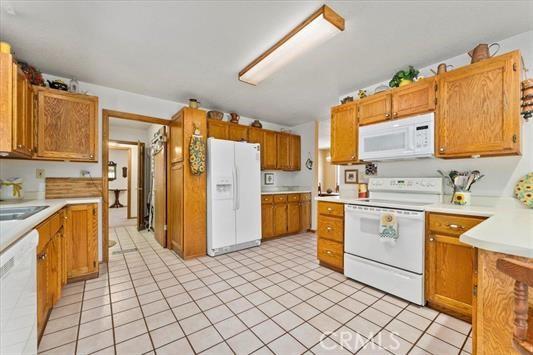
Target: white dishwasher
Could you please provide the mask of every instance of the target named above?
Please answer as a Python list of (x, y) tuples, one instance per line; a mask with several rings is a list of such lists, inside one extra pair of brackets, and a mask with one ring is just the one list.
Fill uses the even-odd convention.
[(0, 254), (0, 287), (1, 291), (0, 306), (0, 354), (37, 354), (37, 332), (36, 328), (37, 318), (36, 271), (36, 247), (38, 243), (38, 234), (37, 230), (33, 230)]

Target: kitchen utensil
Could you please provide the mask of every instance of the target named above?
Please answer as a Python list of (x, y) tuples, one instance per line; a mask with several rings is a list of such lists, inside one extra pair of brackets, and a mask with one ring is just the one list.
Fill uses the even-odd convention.
[[(471, 63), (475, 63), (485, 59), (487, 59), (493, 56), (498, 52), (500, 48), (500, 44), (498, 43), (493, 43), (489, 45), (487, 44), (479, 44), (474, 48), (468, 52), (468, 54), (471, 58)], [(493, 46), (497, 47), (495, 51), (491, 54), (489, 49), (493, 47)]]
[(192, 108), (196, 109), (199, 108), (200, 104), (200, 103), (197, 99), (191, 98), (189, 100), (189, 107)]
[(55, 80), (53, 81), (47, 80), (48, 83), (50, 88), (56, 89), (64, 91), (68, 91), (68, 86), (61, 80)]
[(208, 111), (207, 114), (207, 118), (212, 119), (218, 120), (222, 120), (224, 116), (223, 112), (217, 111)]

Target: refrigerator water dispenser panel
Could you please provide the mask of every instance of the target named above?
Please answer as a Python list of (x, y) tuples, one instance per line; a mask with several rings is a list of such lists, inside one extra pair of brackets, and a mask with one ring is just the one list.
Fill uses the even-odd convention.
[(221, 177), (216, 180), (214, 198), (219, 200), (228, 199), (233, 199), (233, 181), (232, 177)]

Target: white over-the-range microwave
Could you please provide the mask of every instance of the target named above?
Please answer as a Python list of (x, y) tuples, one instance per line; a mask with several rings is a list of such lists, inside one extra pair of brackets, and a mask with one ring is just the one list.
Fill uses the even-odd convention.
[(426, 114), (364, 126), (359, 128), (359, 159), (371, 161), (408, 159), (433, 157), (434, 153), (434, 113)]

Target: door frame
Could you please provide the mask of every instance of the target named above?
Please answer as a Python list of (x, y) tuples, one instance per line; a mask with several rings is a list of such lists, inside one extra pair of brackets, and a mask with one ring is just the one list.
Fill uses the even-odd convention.
[[(138, 148), (137, 159), (137, 173), (138, 177), (137, 186), (137, 199), (138, 203), (137, 210), (137, 227), (139, 231), (144, 224), (144, 220), (138, 221), (141, 219), (139, 215), (141, 204), (144, 205), (145, 173), (144, 155), (145, 147), (145, 143), (138, 141), (139, 142), (109, 139), (109, 142), (126, 145)], [(131, 203), (131, 199), (133, 187), (131, 185), (131, 173), (128, 173), (128, 184), (127, 199), (128, 203), (127, 218), (131, 219), (131, 211), (129, 207)], [(129, 150), (128, 163), (128, 171), (131, 172), (132, 158), (132, 147), (123, 147)], [(119, 149), (122, 147), (113, 147), (110, 149)], [(144, 212), (144, 206), (142, 206), (143, 210)]]
[(125, 112), (106, 109), (102, 109), (102, 139), (101, 143), (102, 163), (102, 249), (103, 261), (107, 263), (109, 260), (109, 251), (108, 247), (109, 243), (109, 183), (107, 171), (107, 167), (109, 159), (108, 155), (109, 151), (108, 145), (109, 141), (109, 122), (110, 118), (115, 118), (157, 124), (164, 126), (168, 126), (170, 124), (170, 120), (166, 119)]

